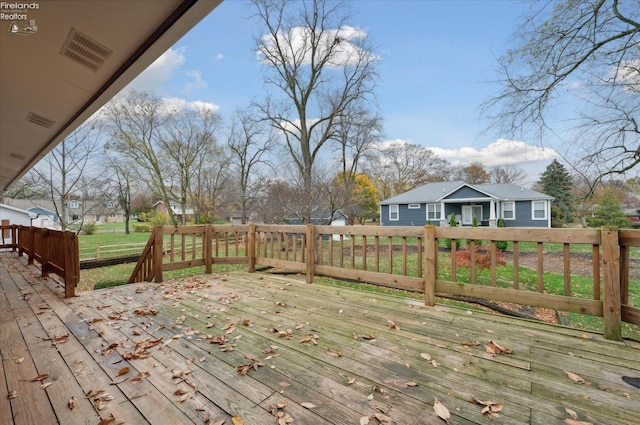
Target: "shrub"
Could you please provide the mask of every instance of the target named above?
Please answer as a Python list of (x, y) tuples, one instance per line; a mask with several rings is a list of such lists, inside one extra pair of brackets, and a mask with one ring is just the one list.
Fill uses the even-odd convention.
[(91, 235), (95, 233), (97, 229), (97, 227), (95, 223), (85, 223), (82, 228), (83, 233), (86, 235)]
[[(507, 248), (508, 242), (506, 241), (496, 241), (496, 248), (502, 251), (505, 251)], [(499, 218), (497, 222), (497, 227), (505, 227), (505, 224), (503, 219), (501, 218)]]
[[(476, 270), (487, 270), (491, 268), (491, 252), (476, 245), (474, 252), (474, 261)], [(457, 265), (462, 267), (469, 268), (471, 267), (471, 252), (469, 248), (456, 252), (455, 260)], [(506, 265), (506, 255), (501, 251), (496, 251), (496, 265), (502, 266)]]
[[(457, 223), (455, 219), (455, 214), (452, 212), (449, 218), (449, 226), (452, 227), (457, 227)], [(452, 243), (451, 239), (445, 239), (444, 242), (446, 248), (451, 249)], [(460, 247), (461, 240), (460, 239), (456, 239), (456, 249)]]
[(143, 223), (141, 224), (134, 224), (133, 228), (133, 232), (136, 233), (147, 233), (151, 231), (151, 228), (149, 224)]
[(159, 211), (155, 211), (153, 214), (149, 214), (148, 217), (149, 221), (149, 225), (153, 227), (158, 226), (165, 226), (169, 224), (169, 218), (168, 213)]

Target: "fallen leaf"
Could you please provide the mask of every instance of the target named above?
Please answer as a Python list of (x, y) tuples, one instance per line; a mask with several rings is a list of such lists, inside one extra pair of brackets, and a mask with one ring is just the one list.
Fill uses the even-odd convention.
[(7, 397), (8, 399), (12, 399), (17, 398), (17, 391), (15, 390), (10, 390)]
[(45, 389), (49, 386), (53, 384), (50, 382), (48, 382), (41, 385), (42, 390), (43, 389)]
[(76, 396), (73, 396), (68, 400), (67, 405), (69, 409), (74, 409), (77, 405), (77, 400)]
[(572, 419), (577, 419), (578, 417), (577, 413), (573, 410), (565, 407), (565, 411), (570, 415)]
[(360, 418), (360, 425), (368, 425), (370, 422), (370, 416), (364, 416)]
[(130, 372), (130, 368), (128, 367), (123, 367), (118, 371), (117, 376), (121, 376), (126, 374)]
[(231, 419), (233, 425), (244, 425), (244, 424), (243, 420), (239, 417), (237, 416), (233, 416)]
[(24, 358), (22, 357), (18, 358), (17, 359), (16, 357), (15, 362), (18, 364), (22, 363), (24, 360)]
[(444, 404), (441, 403), (437, 397), (434, 397), (434, 400), (433, 409), (437, 416), (444, 420), (447, 424), (449, 423), (450, 413), (449, 411)]
[(569, 378), (575, 383), (583, 385), (590, 385), (590, 383), (586, 381), (580, 376), (574, 373), (567, 371), (563, 370), (564, 374), (565, 372)]
[(432, 359), (431, 355), (429, 353), (423, 352), (424, 353), (420, 353), (420, 357), (421, 357), (426, 360), (429, 361)]
[(47, 374), (40, 374), (31, 380), (31, 382), (41, 381), (49, 377), (51, 375)]
[(594, 425), (594, 423), (592, 422), (581, 421), (567, 418), (563, 422), (568, 425)]
[(111, 413), (110, 417), (102, 419), (98, 424), (99, 425), (109, 425), (114, 423), (116, 418)]
[(312, 403), (308, 402), (302, 402), (301, 405), (302, 406), (308, 409), (311, 409), (317, 407), (317, 406)]

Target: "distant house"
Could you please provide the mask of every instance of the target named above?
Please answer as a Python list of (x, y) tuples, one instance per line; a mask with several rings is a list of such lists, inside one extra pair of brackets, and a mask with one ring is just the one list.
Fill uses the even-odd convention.
[[(124, 222), (124, 212), (117, 202), (113, 201), (94, 201), (92, 200), (84, 201), (73, 199), (67, 201), (65, 216), (66, 214), (65, 223), (75, 223), (80, 222), (101, 224), (106, 223), (119, 223)], [(56, 207), (50, 199), (6, 199), (7, 204), (34, 212), (39, 216), (34, 220), (33, 225), (39, 227), (58, 228), (61, 221), (56, 211)]]
[[(31, 220), (35, 215), (26, 210), (4, 204), (0, 204), (0, 224), (4, 226), (13, 225), (31, 226)], [(8, 229), (3, 229), (0, 233), (0, 245), (10, 245), (12, 242), (12, 232)]]
[(551, 196), (513, 184), (470, 184), (463, 181), (430, 183), (380, 202), (380, 224), (387, 226), (423, 226), (428, 223), (440, 226), (447, 226), (452, 212), (459, 226), (472, 226), (474, 216), (480, 226), (496, 227), (498, 218), (503, 218), (506, 227), (551, 227)]
[(624, 209), (624, 213), (629, 219), (632, 223), (636, 223), (640, 222), (640, 208), (636, 207), (637, 208), (628, 208)]
[[(315, 210), (311, 212), (310, 220), (310, 224), (317, 225), (326, 225), (343, 226), (348, 223), (348, 217), (341, 210), (337, 210), (332, 213), (329, 209), (325, 210)], [(285, 220), (286, 224), (302, 224), (302, 220), (299, 218), (287, 218)]]
[[(169, 205), (170, 206), (176, 221), (181, 223), (183, 214), (185, 215), (185, 221), (189, 221), (193, 220), (194, 212), (193, 208), (186, 208), (184, 212), (180, 206), (176, 204)], [(164, 202), (160, 200), (155, 203), (152, 208), (156, 209), (156, 211), (168, 213), (168, 210)]]

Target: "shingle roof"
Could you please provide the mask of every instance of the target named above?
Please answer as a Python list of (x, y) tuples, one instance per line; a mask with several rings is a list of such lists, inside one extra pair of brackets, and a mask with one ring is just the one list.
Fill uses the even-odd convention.
[(554, 197), (529, 189), (513, 184), (469, 184), (463, 181), (448, 181), (443, 182), (430, 183), (388, 199), (381, 201), (379, 205), (419, 203), (434, 203), (446, 198), (452, 193), (464, 186), (480, 191), (497, 200), (550, 200)]

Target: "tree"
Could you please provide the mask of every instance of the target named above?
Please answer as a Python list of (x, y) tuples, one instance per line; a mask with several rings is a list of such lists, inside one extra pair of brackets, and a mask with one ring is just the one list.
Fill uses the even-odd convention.
[(573, 221), (574, 208), (573, 204), (574, 198), (571, 191), (572, 187), (572, 180), (571, 176), (564, 166), (554, 159), (541, 175), (538, 184), (542, 192), (555, 198), (552, 202), (552, 214), (551, 219), (553, 227), (560, 227), (564, 224)]
[[(499, 58), (503, 90), (484, 104), (484, 113), (494, 118), (490, 124), (513, 133), (535, 128), (541, 137), (549, 131), (558, 133), (570, 120), (577, 131), (574, 145), (586, 147), (579, 155), (592, 163), (606, 164), (601, 170), (601, 177), (613, 173), (622, 174), (640, 164), (640, 103), (637, 98), (640, 93), (640, 68), (638, 64), (638, 45), (640, 37), (640, 2), (636, 0), (574, 0), (561, 2), (549, 1), (538, 4), (518, 33), (519, 45)], [(560, 119), (554, 105), (575, 105), (575, 110)]]
[(422, 146), (401, 141), (395, 141), (380, 145), (373, 151), (367, 154), (367, 165), (366, 172), (374, 182), (382, 199), (386, 199), (430, 182), (440, 181), (444, 180), (448, 173), (447, 169), (449, 165), (448, 161), (441, 159), (431, 150)]
[(587, 219), (591, 227), (612, 226), (616, 226), (620, 228), (630, 226), (630, 220), (624, 213), (621, 207), (621, 203), (617, 198), (613, 190), (608, 187), (604, 192), (602, 197), (599, 202), (595, 207), (593, 211), (593, 216)]
[(374, 145), (380, 141), (382, 130), (382, 118), (376, 115), (372, 115), (368, 110), (357, 110), (356, 111), (346, 114), (338, 121), (335, 136), (340, 154), (340, 171), (343, 177), (354, 176), (358, 175), (360, 170), (360, 160), (367, 157), (365, 156), (372, 151)]
[(334, 138), (337, 123), (343, 122), (347, 112), (364, 107), (372, 99), (376, 76), (375, 65), (378, 59), (368, 44), (364, 32), (348, 25), (349, 16), (345, 13), (343, 3), (326, 0), (306, 0), (302, 2), (292, 2), (285, 0), (252, 0), (258, 22), (267, 33), (255, 39), (259, 58), (265, 66), (265, 85), (274, 89), (262, 103), (255, 103), (265, 118), (283, 137), (285, 149), (300, 174), (306, 203), (304, 210), (304, 220), (309, 222), (312, 206), (311, 189), (315, 162), (326, 143)]
[(264, 121), (258, 121), (252, 118), (253, 114), (248, 110), (243, 111), (237, 111), (231, 127), (227, 143), (231, 153), (231, 161), (234, 166), (239, 182), (239, 201), (241, 213), (241, 221), (244, 225), (247, 220), (247, 205), (256, 196), (260, 180), (252, 175), (260, 164), (265, 162), (263, 156), (272, 150), (275, 144), (274, 134), (270, 132)]
[(464, 168), (465, 176), (465, 182), (472, 184), (481, 184), (488, 183), (490, 178), (489, 173), (483, 168), (482, 164), (477, 162), (473, 162), (468, 166)]
[(378, 212), (378, 200), (376, 188), (366, 174), (362, 173), (356, 175), (348, 173), (339, 172), (328, 187), (327, 191), (329, 200), (330, 209), (332, 213), (339, 210), (352, 219), (357, 219), (360, 223), (364, 223), (367, 219), (371, 219), (377, 216)]
[[(168, 207), (171, 224), (176, 225), (176, 219), (170, 206), (177, 203), (185, 212), (191, 195), (192, 180), (202, 164), (213, 160), (212, 153), (215, 142), (214, 135), (220, 120), (211, 109), (204, 107), (194, 110), (167, 110), (160, 100), (142, 93), (132, 92), (122, 99), (117, 98), (106, 106), (106, 115), (111, 125), (114, 139), (108, 146), (135, 162), (137, 175), (143, 180), (148, 180), (154, 190)], [(181, 214), (182, 224), (186, 224), (186, 213)]]
[(114, 191), (118, 204), (122, 209), (124, 214), (125, 234), (130, 234), (130, 219), (132, 211), (132, 191), (135, 183), (134, 172), (134, 164), (129, 160), (124, 160), (111, 156), (107, 156), (106, 163), (106, 175), (111, 174), (111, 182), (115, 187)]
[(493, 167), (489, 172), (489, 182), (496, 184), (517, 184), (522, 183), (525, 177), (525, 173), (522, 169), (513, 167)]
[[(93, 159), (101, 145), (100, 139), (101, 127), (95, 120), (89, 120), (79, 127), (52, 150), (45, 157), (34, 169), (38, 183), (41, 187), (46, 188), (47, 195), (53, 203), (56, 213), (59, 218), (62, 230), (66, 230), (72, 222), (78, 222), (82, 228), (84, 215), (91, 212), (87, 206), (88, 191), (98, 178), (98, 173), (93, 172)], [(68, 211), (68, 201), (77, 200), (79, 205), (82, 209), (82, 213), (75, 219)]]

